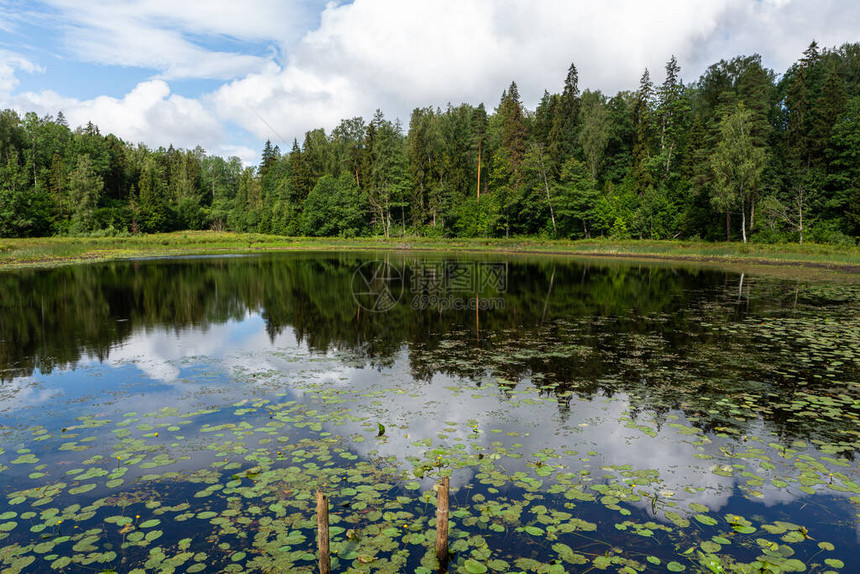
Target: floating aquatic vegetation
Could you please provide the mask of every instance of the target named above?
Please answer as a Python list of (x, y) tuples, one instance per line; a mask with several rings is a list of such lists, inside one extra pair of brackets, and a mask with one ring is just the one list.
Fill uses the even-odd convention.
[[(37, 466), (43, 458), (56, 461), (39, 476), (27, 476), (32, 485), (7, 492), (0, 520), (0, 560), (7, 569), (92, 567), (117, 571), (205, 571), (313, 571), (315, 564), (313, 491), (320, 488), (331, 496), (332, 551), (337, 568), (386, 572), (409, 568), (424, 572), (436, 568), (431, 548), (434, 538), (435, 478), (473, 471), (473, 479), (453, 493), (451, 567), (462, 572), (560, 572), (573, 565), (635, 572), (658, 567), (674, 571), (705, 569), (719, 573), (758, 567), (791, 571), (843, 565), (845, 555), (812, 528), (783, 521), (768, 522), (735, 514), (722, 515), (663, 488), (661, 471), (624, 464), (572, 471), (566, 463), (580, 453), (546, 447), (522, 454), (522, 443), (478, 442), (483, 430), (471, 423), (470, 441), (455, 449), (430, 437), (415, 441), (421, 455), (410, 458), (411, 470), (389, 456), (356, 456), (354, 441), (325, 429), (367, 421), (339, 403), (316, 405), (290, 400), (261, 399), (187, 414), (166, 409), (142, 415), (130, 413), (116, 421), (83, 417), (60, 434), (38, 442), (39, 455), (24, 447), (11, 454), (20, 466)], [(794, 460), (801, 475), (786, 478), (808, 488), (836, 487), (836, 491), (860, 494), (849, 473), (831, 472), (842, 461), (813, 452), (808, 445), (764, 445), (748, 437), (757, 445), (722, 453), (726, 460), (768, 460), (775, 450)], [(699, 437), (702, 449), (707, 438), (697, 427), (673, 423), (681, 436)], [(523, 433), (489, 428), (488, 434), (517, 440)], [(162, 419), (175, 431), (149, 432), (158, 425), (136, 421)], [(386, 441), (374, 423), (363, 431), (374, 441)], [(188, 455), (187, 439), (175, 443), (178, 430), (197, 441)], [(455, 434), (461, 425), (453, 420), (445, 428)], [(592, 451), (578, 458), (586, 462), (600, 453)], [(529, 461), (513, 472), (507, 468), (524, 459)], [(785, 488), (789, 482), (772, 480), (775, 487)], [(354, 400), (362, 393), (340, 392)], [(33, 429), (33, 437), (45, 436), (41, 429)], [(83, 451), (68, 445), (93, 445)]]

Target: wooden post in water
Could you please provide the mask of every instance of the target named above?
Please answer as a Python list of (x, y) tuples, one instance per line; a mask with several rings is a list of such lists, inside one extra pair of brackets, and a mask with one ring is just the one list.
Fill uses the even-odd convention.
[(477, 345), (480, 346), (480, 337), (479, 314), (479, 296), (476, 292), (475, 316), (476, 314), (476, 337)]
[(331, 574), (330, 542), (329, 533), (328, 500), (322, 491), (317, 491), (318, 540), (319, 560), (319, 564), (320, 574)]
[(448, 554), (448, 534), (449, 502), (449, 478), (444, 476), (438, 486), (437, 497), (438, 501), (437, 512), (436, 556), (439, 564), (439, 571), (443, 572), (447, 571)]

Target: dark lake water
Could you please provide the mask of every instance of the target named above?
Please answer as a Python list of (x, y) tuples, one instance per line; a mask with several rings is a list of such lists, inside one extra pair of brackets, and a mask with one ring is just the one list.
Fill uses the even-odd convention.
[(797, 280), (666, 265), (499, 256), (300, 253), (257, 256), (143, 260), (0, 273), (0, 564), (10, 572), (315, 572), (316, 489), (330, 494), (334, 572), (435, 572), (435, 490), (441, 476), (451, 477), (450, 572), (747, 571), (860, 572), (860, 282)]

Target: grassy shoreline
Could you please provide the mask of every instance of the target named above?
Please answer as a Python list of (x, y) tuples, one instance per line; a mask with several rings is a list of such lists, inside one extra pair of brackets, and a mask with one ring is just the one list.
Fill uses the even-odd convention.
[(691, 241), (601, 240), (546, 240), (525, 238), (505, 239), (436, 239), (412, 237), (385, 240), (378, 238), (343, 239), (335, 238), (292, 238), (270, 235), (199, 231), (113, 238), (64, 237), (19, 239), (0, 239), (0, 270), (18, 268), (149, 257), (289, 251), (374, 251), (479, 252), (509, 254), (523, 254), (675, 261), (722, 266), (768, 266), (820, 269), (860, 274), (860, 248), (824, 245), (713, 243)]

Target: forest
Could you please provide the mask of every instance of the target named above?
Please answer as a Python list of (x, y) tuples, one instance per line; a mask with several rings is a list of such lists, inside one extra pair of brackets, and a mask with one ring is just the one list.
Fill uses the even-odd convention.
[(579, 87), (577, 66), (570, 64), (561, 93), (545, 92), (535, 110), (525, 110), (515, 81), (505, 88), (495, 109), (469, 104), (414, 108), (407, 127), (377, 110), (369, 122), (360, 117), (344, 119), (329, 133), (316, 128), (283, 148), (266, 141), (258, 166), (244, 166), (239, 159), (209, 155), (204, 149), (150, 148), (101, 133), (92, 123), (71, 130), (61, 110), (55, 117), (5, 110), (0, 113), (0, 237), (75, 235), (118, 235), (204, 229), (247, 231), (294, 236), (396, 236), (697, 239), (717, 241), (856, 243), (860, 233), (860, 42), (822, 49), (813, 41), (799, 60), (781, 75), (763, 66), (760, 55), (740, 56), (711, 65), (697, 81), (685, 83), (674, 55), (657, 80), (645, 69), (636, 88), (609, 95)]

